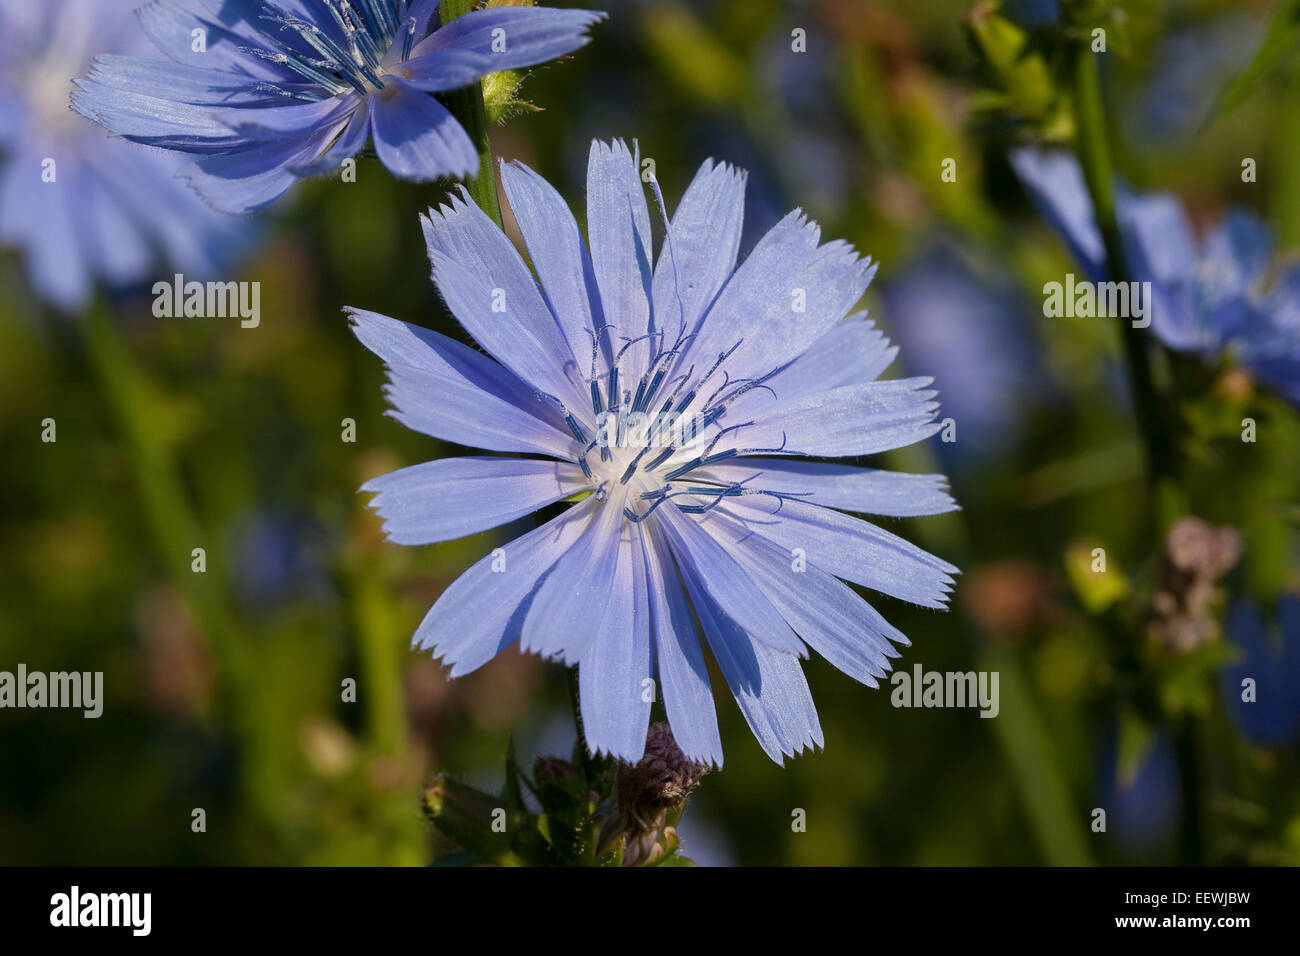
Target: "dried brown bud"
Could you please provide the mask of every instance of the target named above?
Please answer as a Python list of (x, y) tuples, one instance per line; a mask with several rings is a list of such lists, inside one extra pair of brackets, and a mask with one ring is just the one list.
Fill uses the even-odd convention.
[(656, 723), (650, 727), (644, 756), (635, 764), (620, 763), (617, 777), (617, 813), (607, 823), (602, 832), (602, 844), (608, 844), (622, 836), (624, 840), (624, 865), (635, 865), (652, 859), (668, 812), (681, 806), (709, 769), (707, 765), (689, 759), (678, 747), (667, 723)]

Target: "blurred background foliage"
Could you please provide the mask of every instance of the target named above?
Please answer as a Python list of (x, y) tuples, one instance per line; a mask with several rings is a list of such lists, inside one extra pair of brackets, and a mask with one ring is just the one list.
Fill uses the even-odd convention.
[[(866, 304), (904, 348), (891, 374), (933, 374), (958, 441), (895, 452), (888, 466), (948, 472), (963, 512), (890, 525), (964, 568), (951, 613), (940, 614), (881, 599), (878, 607), (912, 639), (898, 666), (1000, 672), (1000, 713), (891, 708), (889, 687), (870, 691), (815, 659), (808, 667), (827, 747), (779, 769), (763, 755), (730, 699), (719, 699), (727, 766), (706, 778), (680, 823), (684, 852), (702, 863), (775, 864), (1300, 863), (1300, 786), (1296, 764), (1300, 634), (1269, 631), (1277, 596), (1300, 587), (1297, 535), (1300, 428), (1295, 412), (1230, 368), (1187, 372), (1182, 402), (1185, 511), (1241, 531), (1243, 552), (1214, 606), (1217, 620), (1236, 596), (1263, 610), (1189, 654), (1168, 652), (1139, 626), (1161, 570), (1117, 330), (1110, 322), (1042, 318), (1041, 286), (1078, 267), (1030, 207), (1005, 158), (1014, 142), (1070, 138), (1073, 107), (1058, 83), (1061, 12), (1052, 1), (970, 5), (962, 0), (607, 0), (610, 18), (576, 57), (534, 72), (518, 92), (539, 107), (493, 130), (494, 151), (537, 168), (581, 210), (589, 140), (637, 137), (672, 206), (703, 159), (716, 156), (749, 169), (746, 247), (794, 205), (882, 263)], [(444, 196), (447, 186), (399, 184), (366, 159), (354, 183), (304, 183), (262, 217), (232, 278), (262, 282), (262, 321), (152, 318), (147, 287), (104, 295), (85, 316), (63, 316), (42, 305), (11, 250), (0, 263), (0, 669), (104, 671), (106, 704), (98, 721), (74, 711), (0, 711), (0, 863), (424, 864), (445, 849), (420, 814), (419, 791), (437, 769), (494, 790), (512, 737), (522, 758), (568, 751), (573, 738), (563, 668), (510, 651), (458, 682), (406, 644), (424, 611), (457, 574), (518, 527), (426, 549), (388, 546), (355, 489), (368, 477), (454, 451), (385, 418), (380, 364), (352, 339), (340, 308), (352, 304), (461, 336), (431, 287), (416, 212)], [(1271, 224), (1285, 253), (1300, 248), (1300, 71), (1293, 60), (1297, 4), (1213, 0), (1070, 5), (1111, 28), (1102, 73), (1117, 169), (1134, 187), (1175, 190), (1201, 226), (1244, 204)], [(1242, 713), (1236, 674), (1270, 674), (1271, 709)], [(109, 322), (121, 328), (127, 347), (92, 347)], [(1258, 182), (1241, 182), (1242, 156), (1258, 160)], [(1241, 419), (1259, 420), (1258, 442), (1240, 441)], [(1088, 569), (1093, 547), (1108, 552), (1106, 575)], [(206, 574), (190, 572), (192, 547), (207, 550)], [(191, 832), (191, 810), (206, 810), (207, 833)], [(41, 442), (43, 419), (55, 419), (58, 442)], [(1106, 833), (1090, 827), (1096, 807), (1108, 812)], [(794, 809), (806, 810), (807, 832), (792, 832)], [(356, 703), (341, 700), (345, 679), (357, 680)], [(944, 159), (956, 159), (956, 182), (941, 180)]]

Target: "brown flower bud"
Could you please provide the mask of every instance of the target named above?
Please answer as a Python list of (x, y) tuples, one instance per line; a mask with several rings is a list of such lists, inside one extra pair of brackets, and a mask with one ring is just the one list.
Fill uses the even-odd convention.
[(678, 747), (667, 723), (656, 723), (650, 727), (644, 756), (636, 764), (620, 763), (617, 776), (617, 813), (611, 816), (602, 829), (601, 843), (606, 846), (621, 836), (624, 840), (623, 865), (633, 866), (653, 859), (668, 811), (679, 808), (709, 769), (707, 765), (689, 759)]

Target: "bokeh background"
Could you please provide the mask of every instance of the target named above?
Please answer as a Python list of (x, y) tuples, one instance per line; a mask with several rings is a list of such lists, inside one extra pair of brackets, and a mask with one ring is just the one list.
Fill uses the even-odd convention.
[[(778, 768), (763, 755), (729, 697), (718, 700), (727, 762), (694, 795), (681, 825), (685, 853), (706, 864), (933, 864), (1300, 863), (1300, 634), (1276, 627), (1276, 598), (1300, 586), (1297, 413), (1231, 368), (1205, 369), (1181, 404), (1186, 510), (1242, 535), (1242, 560), (1219, 584), (1214, 635), (1192, 651), (1174, 654), (1139, 626), (1160, 570), (1117, 327), (1102, 321), (1043, 318), (1041, 285), (1078, 268), (1030, 204), (1005, 158), (1012, 143), (1050, 135), (1055, 118), (1012, 116), (971, 34), (971, 5), (957, 0), (606, 0), (610, 18), (576, 56), (534, 72), (522, 92), (540, 108), (492, 130), (495, 152), (535, 167), (581, 210), (589, 140), (636, 137), (672, 207), (702, 160), (716, 156), (749, 169), (745, 248), (795, 205), (882, 263), (866, 305), (904, 349), (890, 374), (932, 374), (958, 438), (884, 456), (886, 467), (947, 472), (962, 512), (888, 525), (963, 567), (951, 612), (938, 614), (881, 598), (877, 606), (912, 639), (900, 666), (1000, 672), (1000, 711), (900, 709), (816, 659), (807, 667), (827, 746)], [(350, 336), (341, 307), (359, 306), (462, 336), (432, 288), (416, 215), (449, 187), (399, 183), (365, 159), (355, 182), (309, 181), (242, 226), (222, 276), (261, 283), (262, 321), (153, 318), (149, 285), (103, 289), (82, 309), (55, 308), (12, 243), (0, 264), (0, 669), (104, 671), (106, 701), (98, 721), (69, 710), (0, 710), (0, 862), (8, 864), (428, 864), (441, 848), (419, 811), (419, 790), (436, 770), (497, 789), (511, 737), (522, 757), (569, 750), (574, 736), (562, 667), (510, 651), (460, 681), (406, 646), (417, 622), (445, 585), (517, 527), (427, 549), (388, 545), (356, 489), (368, 477), (453, 451), (386, 418), (380, 363)], [(1118, 25), (1102, 70), (1117, 166), (1133, 186), (1176, 191), (1201, 227), (1244, 205), (1272, 226), (1283, 254), (1300, 251), (1300, 67), (1283, 55), (1226, 101), (1222, 91), (1249, 71), (1291, 2), (1171, 1), (1109, 4)], [(1030, 35), (1059, 28), (1054, 2), (1016, 2), (1003, 15)], [(1256, 676), (1269, 706), (1240, 703), (1240, 675)], [(1107, 549), (1108, 574), (1089, 574), (1092, 548)], [(1261, 421), (1260, 441), (1242, 443), (1239, 421)], [(1258, 160), (1258, 182), (1241, 182), (1242, 156)], [(190, 572), (192, 547), (206, 549), (207, 572)], [(206, 810), (206, 833), (191, 832), (192, 809)], [(943, 159), (956, 159), (957, 182), (941, 180)], [(357, 680), (357, 702), (340, 700), (345, 679)], [(806, 810), (807, 832), (791, 831), (794, 809)], [(44, 419), (57, 422), (57, 442), (41, 441)], [(1091, 828), (1097, 807), (1107, 809), (1106, 833)]]

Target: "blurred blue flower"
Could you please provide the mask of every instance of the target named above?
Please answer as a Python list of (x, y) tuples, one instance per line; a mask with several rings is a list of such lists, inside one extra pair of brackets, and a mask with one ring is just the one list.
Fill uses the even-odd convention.
[(1151, 73), (1140, 95), (1129, 99), (1125, 120), (1132, 144), (1139, 148), (1152, 151), (1176, 149), (1186, 145), (1186, 141), (1208, 118), (1226, 81), (1244, 70), (1260, 45), (1262, 28), (1259, 19), (1244, 14), (1233, 13), (1215, 17), (1207, 22), (1177, 27), (1162, 38), (1151, 59)]
[(1168, 733), (1163, 729), (1158, 732), (1133, 772), (1125, 773), (1119, 764), (1119, 732), (1112, 731), (1105, 742), (1100, 761), (1100, 806), (1107, 811), (1107, 832), (1113, 836), (1119, 855), (1127, 859), (1150, 862), (1151, 858), (1169, 847), (1178, 830), (1182, 814), (1182, 801), (1179, 768)]
[[(1178, 199), (1167, 193), (1138, 195), (1121, 188), (1117, 190), (1116, 213), (1131, 279), (1152, 282), (1153, 308), (1151, 330), (1169, 349), (1197, 354), (1210, 363), (1230, 353), (1257, 378), (1300, 406), (1300, 268), (1289, 267), (1271, 284), (1272, 237), (1266, 226), (1250, 211), (1236, 209), (1199, 242)], [(1023, 149), (1012, 152), (1011, 163), (1037, 206), (1063, 238), (1092, 281), (1108, 281), (1108, 272), (1102, 240), (1080, 166), (1071, 154)]]
[(232, 572), (236, 594), (247, 604), (257, 609), (267, 609), (292, 600), (322, 598), (330, 592), (330, 582), (324, 557), (325, 531), (305, 517), (272, 508), (262, 508), (249, 513), (237, 526), (234, 540)]
[(882, 297), (891, 330), (903, 351), (905, 367), (911, 372), (930, 375), (943, 383), (945, 412), (956, 420), (956, 441), (939, 444), (942, 453), (957, 460), (982, 461), (1005, 450), (1032, 398), (1045, 396), (1047, 388), (1040, 355), (1024, 303), (1011, 283), (979, 274), (950, 245), (935, 244), (883, 286)]
[(395, 416), (410, 428), (458, 444), (538, 457), (469, 457), (428, 461), (367, 482), (390, 540), (411, 546), (446, 541), (492, 528), (560, 501), (571, 504), (559, 516), (482, 558), (442, 594), (413, 639), (450, 665), (453, 677), (472, 671), (512, 644), (579, 668), (581, 712), (591, 749), (635, 761), (644, 751), (652, 701), (661, 698), (678, 745), (693, 759), (721, 764), (722, 750), (705, 658), (691, 615), (697, 616), (714, 658), (762, 747), (777, 762), (824, 740), (799, 660), (810, 646), (848, 675), (875, 687), (906, 638), (841, 579), (934, 609), (944, 607), (956, 568), (847, 511), (899, 516), (941, 513), (955, 508), (942, 476), (903, 474), (793, 458), (866, 455), (911, 444), (937, 431), (931, 379), (876, 381), (897, 351), (858, 313), (844, 318), (870, 283), (876, 268), (842, 241), (820, 244), (818, 227), (795, 210), (772, 229), (737, 269), (746, 175), (727, 164), (704, 163), (681, 200), (656, 261), (638, 156), (617, 141), (592, 143), (587, 180), (588, 245), (560, 194), (523, 165), (502, 165), (502, 182), (542, 288), (504, 234), (462, 196), (423, 220), (434, 278), (450, 310), (488, 356), (435, 332), (362, 310), (350, 310), (358, 338), (388, 364)]
[(478, 168), (477, 150), (458, 120), (430, 94), (461, 88), (492, 72), (534, 65), (576, 50), (589, 40), (584, 31), (605, 14), (589, 11), (507, 6), (471, 11), (439, 27), (436, 0), (159, 0), (139, 10), (141, 25), (168, 60), (99, 56), (73, 96), (75, 109), (129, 140), (198, 155), (183, 174), (216, 209), (249, 213), (275, 200), (299, 178), (336, 171), (372, 139), (379, 159), (397, 177), (417, 181), (474, 174)]
[(1037, 26), (1054, 22), (1060, 18), (1060, 10), (1057, 0), (1008, 0), (1004, 5), (1013, 18), (1026, 25)]
[(112, 140), (69, 109), (73, 76), (85, 69), (96, 50), (134, 51), (143, 41), (129, 16), (135, 0), (0, 0), (0, 241), (21, 249), (34, 287), (40, 295), (61, 309), (72, 311), (84, 307), (97, 283), (121, 288), (150, 278), (150, 270), (159, 260), (198, 279), (215, 273), (221, 258), (237, 248), (244, 225), (210, 211), (174, 177), (178, 163), (163, 153)]
[[(1281, 745), (1300, 737), (1300, 597), (1289, 593), (1277, 600), (1275, 625), (1270, 627), (1256, 605), (1245, 599), (1238, 598), (1230, 609), (1225, 628), (1228, 639), (1239, 652), (1238, 660), (1221, 672), (1221, 687), (1232, 717), (1243, 736), (1258, 744)], [(1253, 680), (1254, 701), (1243, 701), (1243, 680)]]

